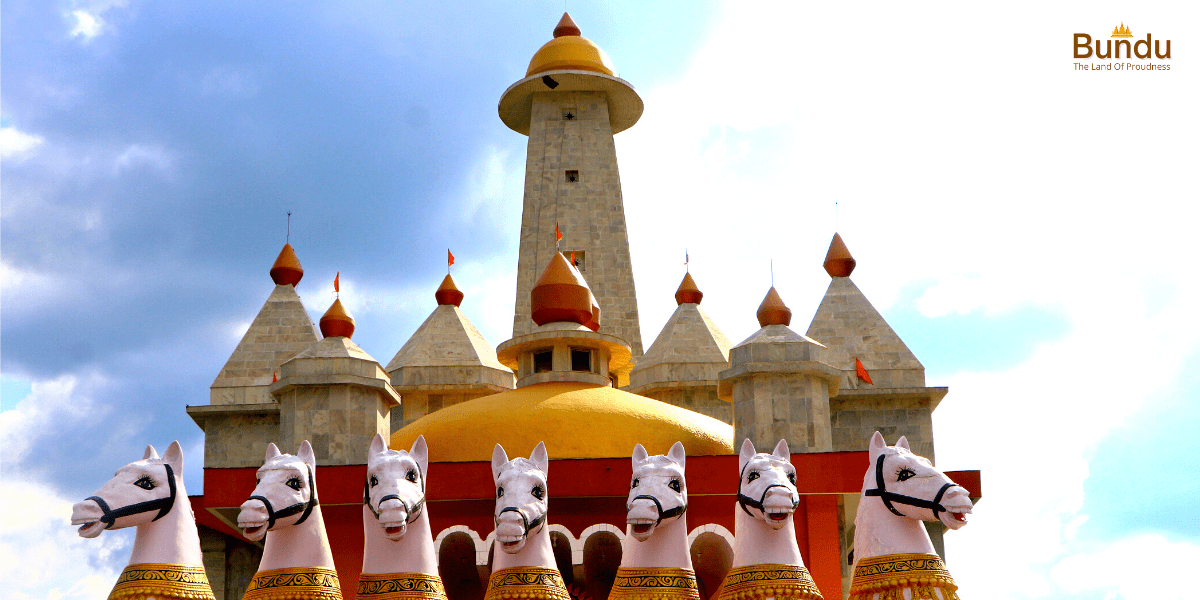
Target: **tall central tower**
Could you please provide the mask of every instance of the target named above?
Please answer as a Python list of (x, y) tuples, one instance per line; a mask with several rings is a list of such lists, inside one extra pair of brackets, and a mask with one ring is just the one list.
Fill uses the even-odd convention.
[(630, 84), (615, 76), (610, 60), (601, 49), (585, 37), (565, 12), (550, 41), (533, 56), (525, 78), (508, 87), (499, 103), (499, 116), (508, 127), (529, 137), (527, 155), (514, 322), (514, 337), (534, 330), (529, 296), (543, 267), (556, 251), (556, 223), (562, 234), (561, 251), (576, 264), (590, 286), (602, 311), (599, 331), (626, 340), (636, 358), (643, 353), (621, 186), (613, 136), (635, 124), (643, 112), (643, 102)]

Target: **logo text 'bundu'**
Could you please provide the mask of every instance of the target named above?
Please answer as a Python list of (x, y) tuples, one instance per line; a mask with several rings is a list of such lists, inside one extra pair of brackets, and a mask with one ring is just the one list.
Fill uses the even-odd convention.
[[(1171, 58), (1171, 40), (1154, 40), (1151, 34), (1147, 34), (1145, 38), (1131, 43), (1130, 38), (1134, 38), (1131, 30), (1123, 24), (1114, 29), (1109, 39), (1103, 40), (1103, 46), (1100, 39), (1094, 41), (1091, 35), (1084, 33), (1074, 33), (1074, 59), (1085, 59), (1094, 57), (1098, 59), (1121, 59), (1123, 49), (1125, 58), (1151, 59), (1149, 58), (1167, 59)], [(1115, 44), (1112, 38), (1117, 38)], [(1160, 43), (1166, 48), (1161, 48)]]

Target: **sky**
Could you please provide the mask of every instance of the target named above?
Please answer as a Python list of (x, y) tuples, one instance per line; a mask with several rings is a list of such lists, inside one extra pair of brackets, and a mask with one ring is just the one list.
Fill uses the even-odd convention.
[[(357, 320), (356, 343), (385, 365), (431, 311), (450, 247), (467, 315), (493, 345), (511, 337), (526, 139), (499, 122), (495, 103), (549, 36), (565, 7), (641, 94), (647, 108), (638, 125), (616, 137), (643, 337), (648, 346), (671, 313), (686, 251), (709, 317), (736, 343), (757, 329), (754, 314), (772, 279), (803, 332), (829, 282), (820, 265), (833, 232), (839, 230), (859, 264), (852, 278), (925, 365), (928, 385), (951, 388), (934, 415), (939, 468), (982, 470), (984, 496), (967, 528), (946, 534), (948, 563), (965, 599), (1183, 599), (1181, 576), (1200, 560), (1196, 453), (1185, 450), (1200, 424), (1200, 320), (1194, 225), (1200, 205), (1200, 79), (1195, 51), (1200, 8), (1189, 2), (947, 3), (542, 2), (461, 4), (390, 1), (324, 4), (120, 0), (8, 1), (0, 10), (0, 501), (8, 518), (0, 528), (0, 586), (15, 598), (105, 598), (129, 554), (130, 531), (82, 541), (69, 525), (70, 505), (95, 491), (117, 467), (178, 439), (185, 447), (187, 491), (201, 493), (202, 434), (183, 407), (208, 403), (209, 386), (272, 289), (267, 272), (287, 239), (307, 272), (297, 290), (315, 321), (332, 301), (332, 280), (340, 272), (342, 301)], [(1122, 62), (1170, 65), (1169, 71), (1079, 69), (1071, 52), (1074, 32), (1102, 40), (1119, 24), (1172, 43), (1172, 59)]]

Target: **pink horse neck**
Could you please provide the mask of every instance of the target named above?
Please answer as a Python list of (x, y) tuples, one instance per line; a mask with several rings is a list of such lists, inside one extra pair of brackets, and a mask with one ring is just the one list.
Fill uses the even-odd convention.
[(171, 510), (161, 519), (136, 526), (136, 533), (134, 545), (129, 564), (155, 563), (198, 565), (203, 564), (198, 533), (188, 497), (179, 478), (175, 503)]
[(263, 571), (294, 567), (324, 567), (332, 569), (335, 567), (322, 516), (320, 505), (314, 507), (308, 518), (301, 524), (270, 531), (266, 535), (264, 551), (258, 570)]
[(363, 505), (363, 516), (365, 542), (362, 574), (421, 573), (435, 576), (439, 575), (435, 551), (427, 512), (423, 510), (417, 520), (408, 526), (405, 534), (401, 539), (394, 541), (388, 539), (378, 521), (369, 508)]
[(784, 526), (776, 530), (765, 523), (747, 514), (739, 505), (735, 505), (735, 546), (732, 567), (737, 567), (761, 564), (803, 565), (796, 538), (793, 517), (789, 515)]
[(934, 554), (935, 550), (931, 542), (927, 531), (921, 521), (893, 515), (878, 498), (864, 498), (860, 501), (855, 520), (854, 551), (856, 562), (864, 558), (902, 553), (923, 553)]
[(509, 554), (496, 547), (493, 558), (493, 572), (506, 568), (519, 567), (541, 567), (557, 569), (551, 543), (549, 526), (543, 523), (536, 534), (532, 533), (528, 534), (525, 546), (517, 554)]
[(631, 533), (632, 526), (627, 526), (620, 566), (624, 568), (668, 568), (693, 569), (687, 537), (686, 517), (681, 517), (657, 528), (652, 535), (644, 542), (637, 540)]

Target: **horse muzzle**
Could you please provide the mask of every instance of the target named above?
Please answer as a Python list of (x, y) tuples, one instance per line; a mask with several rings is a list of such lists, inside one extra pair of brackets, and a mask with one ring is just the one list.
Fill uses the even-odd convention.
[(942, 503), (946, 510), (937, 512), (938, 519), (948, 528), (954, 530), (960, 529), (968, 523), (967, 516), (972, 513), (972, 504), (967, 492), (962, 487), (957, 487), (948, 492)]
[(237, 523), (246, 538), (252, 541), (258, 541), (264, 538), (269, 528), (269, 512), (265, 504), (257, 499), (249, 499), (241, 505)]
[(527, 540), (526, 520), (518, 513), (514, 511), (508, 511), (498, 516), (495, 532), (497, 541), (503, 551), (509, 554), (516, 554), (522, 550)]
[(403, 503), (396, 499), (388, 499), (381, 503), (377, 518), (379, 525), (383, 528), (385, 536), (390, 540), (397, 541), (403, 538), (407, 531), (409, 512)]
[(631, 502), (627, 511), (627, 523), (631, 535), (640, 542), (644, 542), (652, 536), (660, 520), (660, 507), (654, 502), (644, 498), (637, 498)]
[(77, 532), (80, 537), (87, 538), (97, 538), (107, 526), (100, 520), (104, 513), (99, 505), (92, 500), (88, 499), (73, 505), (71, 522), (72, 526), (80, 526)]

